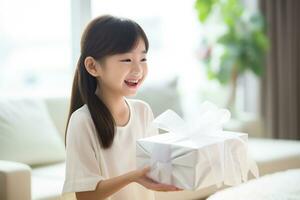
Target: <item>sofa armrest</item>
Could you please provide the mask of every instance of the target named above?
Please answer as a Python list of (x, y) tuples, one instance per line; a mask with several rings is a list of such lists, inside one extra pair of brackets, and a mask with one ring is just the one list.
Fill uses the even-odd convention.
[(16, 162), (1, 160), (0, 161), (0, 199), (7, 200), (30, 200), (31, 198), (31, 169), (28, 165)]

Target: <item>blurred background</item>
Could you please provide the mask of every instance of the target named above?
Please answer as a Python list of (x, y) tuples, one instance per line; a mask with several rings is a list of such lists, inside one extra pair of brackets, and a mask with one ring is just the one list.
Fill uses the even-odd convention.
[[(158, 88), (172, 86), (178, 94), (178, 99), (182, 107), (182, 112), (186, 118), (193, 117), (196, 106), (205, 100), (209, 100), (223, 107), (227, 105), (230, 94), (230, 83), (226, 80), (222, 85), (219, 78), (209, 79), (206, 67), (208, 53), (213, 51), (211, 69), (220, 68), (218, 63), (222, 52), (222, 44), (217, 43), (218, 38), (227, 31), (228, 27), (222, 20), (217, 20), (220, 13), (211, 11), (205, 24), (200, 21), (198, 16), (201, 8), (197, 8), (195, 0), (179, 1), (150, 1), (86, 0), (43, 1), (33, 0), (23, 1), (15, 0), (1, 0), (0, 11), (0, 42), (1, 46), (0, 55), (0, 90), (2, 96), (69, 96), (73, 74), (80, 50), (79, 44), (82, 31), (88, 21), (97, 16), (104, 14), (110, 14), (130, 18), (137, 21), (145, 30), (150, 40), (150, 50), (148, 56), (150, 73), (143, 87), (154, 86)], [(260, 116), (260, 84), (258, 78), (247, 70), (243, 75), (238, 77), (236, 88), (237, 97), (235, 104), (237, 113), (245, 112), (256, 117)], [(242, 13), (243, 17), (257, 12), (258, 6), (255, 1), (245, 1), (247, 14)], [(229, 70), (222, 66), (224, 70), (217, 69), (222, 76), (228, 76)], [(209, 6), (209, 0), (201, 7)]]
[[(199, 105), (205, 101), (210, 101), (220, 107), (229, 109), (232, 114), (231, 120), (225, 125), (225, 130), (248, 132), (250, 137), (280, 139), (298, 142), (296, 155), (299, 160), (300, 118), (300, 26), (298, 22), (300, 5), (299, 1), (293, 0), (178, 0), (50, 0), (0, 0), (0, 102), (0, 130), (6, 115), (4, 111), (8, 107), (3, 102), (7, 99), (41, 99), (46, 102), (47, 111), (57, 130), (63, 135), (73, 75), (80, 52), (80, 38), (83, 30), (88, 22), (99, 15), (108, 14), (129, 18), (138, 22), (146, 32), (150, 43), (148, 58), (149, 74), (137, 97), (146, 101), (150, 104), (156, 116), (168, 108), (173, 109), (188, 122), (195, 119), (199, 113)], [(2, 160), (20, 160), (8, 157), (8, 151), (2, 145)], [(31, 165), (44, 164), (43, 162), (32, 162), (25, 159), (24, 163)], [(6, 143), (6, 135), (1, 134), (0, 143)], [(63, 156), (59, 157), (54, 161), (63, 160)]]
[[(97, 16), (104, 14), (109, 14), (130, 18), (136, 21), (145, 29), (150, 41), (150, 49), (148, 57), (150, 73), (143, 87), (157, 88), (170, 87), (178, 94), (177, 99), (181, 106), (178, 110), (186, 119), (193, 118), (197, 112), (196, 108), (201, 102), (208, 100), (220, 106), (229, 108), (233, 114), (233, 119), (258, 121), (259, 125), (256, 135), (261, 137), (263, 127), (277, 132), (280, 127), (274, 127), (277, 122), (288, 124), (285, 128), (290, 125), (293, 132), (298, 132), (298, 136), (293, 138), (299, 138), (299, 82), (297, 78), (299, 71), (296, 67), (300, 64), (294, 54), (282, 55), (282, 50), (293, 48), (287, 40), (296, 45), (292, 40), (289, 29), (297, 29), (284, 22), (293, 16), (287, 16), (287, 7), (276, 14), (276, 6), (268, 5), (269, 1), (235, 0), (212, 0), (198, 1), (194, 0), (178, 1), (167, 0), (163, 1), (154, 0), (150, 1), (130, 0), (123, 1), (117, 0), (78, 0), (50, 1), (28, 0), (24, 1), (16, 0), (0, 0), (0, 92), (2, 96), (41, 96), (45, 97), (64, 96), (68, 97), (70, 93), (72, 78), (80, 50), (79, 46), (81, 34), (88, 21)], [(279, 116), (287, 115), (282, 110), (287, 106), (293, 113), (290, 118), (283, 117), (286, 121), (279, 120)], [(285, 95), (280, 92), (287, 92), (289, 87), (291, 97), (285, 102), (280, 102)], [(271, 56), (267, 64), (266, 57), (268, 51)], [(279, 14), (286, 18), (279, 21)], [(269, 123), (267, 118), (274, 118)], [(278, 61), (275, 68), (274, 59)], [(266, 112), (262, 106), (268, 107)], [(269, 27), (269, 36), (266, 34)], [(273, 91), (275, 87), (279, 91)], [(274, 33), (273, 29), (279, 32)]]

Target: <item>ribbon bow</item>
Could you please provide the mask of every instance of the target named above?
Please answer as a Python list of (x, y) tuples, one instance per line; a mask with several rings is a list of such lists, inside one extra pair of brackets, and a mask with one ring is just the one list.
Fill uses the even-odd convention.
[[(205, 102), (200, 105), (199, 114), (192, 124), (188, 124), (173, 111), (172, 110), (168, 110), (161, 114), (153, 121), (153, 125), (157, 128), (164, 130), (171, 133), (175, 134), (175, 139), (171, 142), (175, 143), (184, 140), (190, 140), (196, 143), (200, 141), (205, 137), (210, 137), (215, 140), (223, 143), (219, 149), (219, 156), (221, 160), (220, 162), (225, 163), (222, 168), (216, 166), (211, 159), (210, 152), (204, 151), (208, 161), (210, 162), (211, 169), (215, 182), (219, 187), (222, 181), (227, 185), (235, 185), (247, 180), (248, 171), (250, 170), (255, 177), (258, 177), (258, 169), (256, 163), (247, 155), (248, 153), (247, 144), (243, 140), (236, 136), (231, 136), (229, 137), (222, 133), (223, 124), (229, 121), (230, 117), (230, 112), (225, 109), (221, 109), (209, 102)], [(152, 149), (151, 158), (151, 163), (152, 169), (149, 176), (163, 183), (172, 184), (172, 167), (171, 150), (169, 146), (162, 144), (155, 144)]]

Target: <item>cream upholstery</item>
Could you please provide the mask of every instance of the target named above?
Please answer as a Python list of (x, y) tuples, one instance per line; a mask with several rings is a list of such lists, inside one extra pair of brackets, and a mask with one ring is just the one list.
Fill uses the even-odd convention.
[(249, 140), (249, 150), (255, 159), (258, 164), (261, 175), (269, 174), (274, 172), (281, 171), (294, 168), (300, 168), (300, 141), (284, 140), (262, 139), (255, 139), (253, 138)]
[(31, 175), (32, 179), (32, 199), (37, 199), (41, 200), (43, 199), (48, 200), (53, 199), (57, 199), (63, 187), (64, 175), (65, 164), (63, 163), (56, 163), (58, 164), (53, 164), (48, 166), (40, 167), (33, 169)]
[[(64, 178), (64, 163), (58, 163), (40, 167), (35, 167), (31, 169), (29, 166), (18, 163), (2, 161), (0, 163), (0, 200), (17, 200), (42, 199), (46, 200), (59, 199)], [(249, 148), (261, 171), (262, 175), (293, 168), (300, 168), (300, 142), (298, 141), (270, 140), (262, 139), (249, 139)], [(53, 122), (63, 138), (68, 108), (68, 99), (63, 97), (45, 99), (46, 104)], [(156, 193), (157, 199), (166, 200), (173, 200), (180, 199), (184, 200), (189, 199), (198, 199), (210, 195), (216, 191), (217, 187), (210, 187), (203, 190), (193, 192), (189, 191), (161, 193)], [(156, 105), (152, 103), (151, 107), (155, 110)]]
[(30, 199), (31, 197), (31, 181), (30, 168), (28, 165), (20, 163), (8, 161), (4, 161), (0, 160), (0, 198), (1, 200), (5, 200)]
[(1, 98), (0, 103), (0, 159), (24, 163), (31, 166), (42, 165), (57, 162), (61, 162), (65, 160), (65, 149), (64, 144), (61, 139), (60, 135), (50, 117), (45, 103), (41, 100), (30, 98), (7, 98), (9, 99)]
[(65, 97), (51, 97), (53, 98), (48, 98), (44, 99), (45, 102), (49, 113), (54, 123), (54, 124), (64, 140), (64, 135), (66, 124), (69, 108), (69, 99), (68, 99)]
[(258, 179), (254, 179), (248, 182), (243, 184), (236, 187), (229, 188), (222, 191), (218, 192), (207, 199), (208, 200), (269, 200), (296, 200), (300, 199), (300, 168), (296, 169), (279, 172), (272, 174), (267, 175), (262, 177)]

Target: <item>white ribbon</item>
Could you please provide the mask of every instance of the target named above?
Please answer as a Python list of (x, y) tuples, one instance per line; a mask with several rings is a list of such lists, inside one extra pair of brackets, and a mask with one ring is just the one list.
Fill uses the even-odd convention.
[(195, 120), (194, 119), (192, 124), (188, 124), (173, 111), (172, 110), (168, 110), (163, 113), (156, 118), (153, 122), (156, 127), (163, 130), (174, 133), (180, 136), (184, 139), (196, 140), (200, 138), (204, 135), (212, 135), (222, 131), (223, 124), (227, 122), (230, 118), (230, 112), (226, 109), (221, 109), (209, 102), (205, 102), (200, 105), (199, 114)]
[(151, 158), (151, 167), (152, 169), (149, 175), (150, 177), (154, 179), (157, 178), (159, 179), (161, 183), (163, 183), (167, 184), (172, 182), (172, 171), (171, 154), (171, 150), (169, 146), (162, 144), (155, 143), (152, 149)]
[[(232, 143), (229, 145), (224, 145), (224, 148), (219, 150), (222, 157), (224, 165), (220, 173), (220, 169), (215, 167), (210, 158), (210, 153), (206, 151), (205, 152), (207, 159), (210, 163), (212, 172), (216, 185), (220, 187), (220, 176), (226, 185), (235, 185), (247, 180), (248, 171), (250, 170), (255, 177), (258, 177), (258, 169), (256, 163), (248, 155), (247, 145), (243, 140), (238, 137), (228, 137), (224, 134), (220, 134), (222, 131), (223, 124), (229, 121), (230, 117), (230, 112), (225, 109), (221, 109), (209, 102), (204, 102), (200, 107), (199, 114), (192, 124), (188, 124), (173, 111), (172, 110), (168, 110), (161, 114), (153, 121), (153, 125), (160, 129), (176, 134), (176, 139), (171, 142), (176, 142), (188, 139), (195, 142), (200, 141), (203, 136), (218, 139), (225, 144)], [(151, 156), (151, 160), (152, 170), (149, 176), (159, 178), (160, 181), (164, 183), (172, 183), (172, 177), (171, 150), (169, 145), (157, 144), (153, 149)]]

